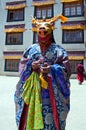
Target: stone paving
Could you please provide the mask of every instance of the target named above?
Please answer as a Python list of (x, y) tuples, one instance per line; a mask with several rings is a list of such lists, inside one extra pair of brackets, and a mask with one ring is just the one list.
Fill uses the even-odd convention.
[[(0, 130), (17, 130), (17, 129), (15, 121), (15, 111), (14, 98), (13, 94), (14, 96), (15, 87), (17, 82), (19, 78), (18, 77), (6, 76), (0, 76)], [(71, 100), (70, 98), (71, 107), (70, 111), (68, 115), (66, 127), (66, 130), (86, 130), (86, 80), (84, 81), (82, 85), (79, 85), (77, 80), (76, 79), (72, 79), (70, 80), (71, 84)]]

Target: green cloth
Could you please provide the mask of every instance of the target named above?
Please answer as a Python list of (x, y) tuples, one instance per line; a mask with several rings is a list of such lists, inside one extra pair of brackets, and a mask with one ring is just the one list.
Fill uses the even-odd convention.
[(39, 76), (36, 72), (32, 72), (31, 76), (28, 78), (24, 85), (24, 90), (22, 95), (22, 99), (23, 98), (25, 103), (28, 105), (29, 105), (28, 110), (28, 114), (27, 121), (26, 130), (39, 130), (44, 128), (42, 113), (42, 106), (41, 99), (40, 90), (41, 92), (40, 81)]

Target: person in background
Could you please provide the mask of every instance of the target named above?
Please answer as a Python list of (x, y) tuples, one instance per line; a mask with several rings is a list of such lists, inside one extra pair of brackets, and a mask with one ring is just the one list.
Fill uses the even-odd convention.
[(76, 68), (77, 73), (77, 77), (79, 84), (82, 84), (84, 80), (84, 74), (85, 70), (83, 64), (81, 63), (79, 63)]
[(66, 122), (67, 115), (70, 109), (70, 77), (71, 73), (69, 60), (68, 57), (66, 50), (61, 47), (60, 45), (56, 44), (54, 40), (52, 31), (54, 24), (55, 21), (61, 18), (64, 23), (65, 19), (66, 18), (61, 15), (48, 19), (48, 20), (44, 18), (42, 20), (38, 20), (35, 18), (32, 19), (32, 23), (36, 26), (38, 35), (38, 43), (36, 44), (31, 45), (30, 47), (26, 49), (20, 62), (21, 67), (19, 67), (20, 73), (20, 79), (17, 85), (16, 84), (16, 89), (14, 97), (16, 106), (16, 122), (19, 130), (65, 130)]

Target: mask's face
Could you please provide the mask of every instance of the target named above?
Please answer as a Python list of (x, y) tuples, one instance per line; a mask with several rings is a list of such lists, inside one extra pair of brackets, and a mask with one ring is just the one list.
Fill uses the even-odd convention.
[(45, 22), (41, 22), (41, 23), (37, 25), (37, 32), (39, 36), (40, 37), (44, 38), (49, 34), (50, 34), (52, 30), (51, 29), (51, 25), (49, 23)]

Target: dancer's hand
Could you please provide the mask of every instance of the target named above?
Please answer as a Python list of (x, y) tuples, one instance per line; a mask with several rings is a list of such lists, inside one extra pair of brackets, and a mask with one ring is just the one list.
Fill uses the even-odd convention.
[(41, 65), (39, 60), (37, 61), (33, 61), (32, 64), (32, 68), (33, 70), (37, 70), (41, 68), (40, 67)]
[(46, 63), (45, 62), (43, 67), (42, 65), (40, 69), (41, 73), (47, 74), (50, 73), (50, 65), (49, 65)]

